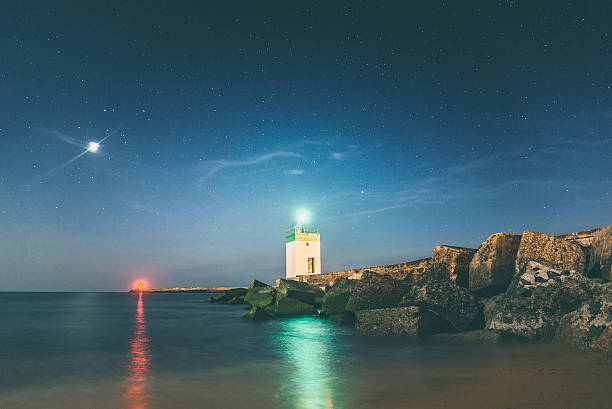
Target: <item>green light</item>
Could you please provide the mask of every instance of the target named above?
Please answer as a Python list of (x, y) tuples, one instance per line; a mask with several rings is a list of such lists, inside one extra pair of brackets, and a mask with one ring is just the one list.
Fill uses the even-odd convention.
[(308, 222), (310, 218), (310, 214), (307, 209), (299, 209), (296, 214), (296, 219), (297, 217), (298, 222), (303, 224)]

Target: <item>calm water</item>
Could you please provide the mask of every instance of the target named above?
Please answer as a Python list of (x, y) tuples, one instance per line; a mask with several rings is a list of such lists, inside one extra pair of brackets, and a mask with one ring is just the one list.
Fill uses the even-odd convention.
[(600, 363), (598, 357), (551, 345), (459, 346), (364, 338), (316, 318), (287, 319), (256, 324), (241, 320), (244, 307), (203, 304), (204, 294), (33, 293), (0, 293), (0, 408), (140, 408), (444, 408), (609, 408), (612, 401), (612, 367)]

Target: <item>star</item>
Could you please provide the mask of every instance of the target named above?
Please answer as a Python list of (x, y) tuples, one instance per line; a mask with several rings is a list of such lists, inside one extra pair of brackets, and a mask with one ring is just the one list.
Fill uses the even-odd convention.
[(91, 141), (93, 142), (89, 142), (87, 150), (90, 152), (94, 153), (98, 151), (100, 146), (99, 143), (95, 142)]

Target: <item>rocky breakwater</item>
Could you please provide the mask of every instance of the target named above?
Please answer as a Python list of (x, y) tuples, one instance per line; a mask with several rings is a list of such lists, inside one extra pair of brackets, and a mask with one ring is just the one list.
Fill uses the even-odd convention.
[[(527, 231), (520, 235), (498, 233), (491, 236), (476, 250), (445, 246), (436, 247), (432, 261), (426, 270), (399, 279), (366, 271), (355, 286), (346, 306), (346, 311), (354, 316), (356, 332), (368, 335), (399, 335), (417, 337), (439, 334), (434, 338), (465, 342), (496, 342), (511, 339), (540, 342), (556, 341), (575, 345), (581, 348), (607, 352), (612, 352), (612, 303), (609, 279), (612, 258), (610, 251), (612, 227), (559, 236)], [(460, 278), (465, 270), (467, 261), (467, 280)]]
[(440, 340), (456, 342), (499, 342), (510, 339), (538, 342), (563, 342), (583, 349), (612, 353), (612, 254), (612, 226), (558, 237), (526, 230), (520, 235), (504, 233), (493, 234), (476, 249), (448, 246), (435, 246), (433, 258), (419, 261), (419, 268), (388, 271), (361, 270), (359, 279), (336, 278), (331, 285), (319, 286), (297, 281), (281, 279), (276, 288), (254, 280), (242, 299), (252, 307), (245, 317), (254, 320), (318, 314), (336, 323), (353, 326), (358, 334), (376, 336), (431, 337)]

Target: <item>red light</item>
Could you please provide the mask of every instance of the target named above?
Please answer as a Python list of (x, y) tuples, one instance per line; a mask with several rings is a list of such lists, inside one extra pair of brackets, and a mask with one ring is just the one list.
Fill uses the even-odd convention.
[(132, 279), (129, 289), (136, 292), (144, 292), (148, 291), (148, 289), (152, 288), (152, 284), (150, 280), (147, 278), (143, 276), (138, 277), (138, 275), (136, 278)]

